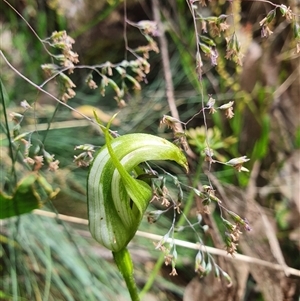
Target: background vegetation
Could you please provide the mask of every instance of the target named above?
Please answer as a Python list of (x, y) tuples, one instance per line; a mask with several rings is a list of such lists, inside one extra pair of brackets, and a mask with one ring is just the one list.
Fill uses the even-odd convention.
[[(31, 168), (22, 161), (27, 146), (18, 135), (30, 132), (31, 152), (50, 156), (41, 171), (42, 178), (35, 181), (42, 208), (49, 212), (63, 214), (82, 219), (62, 221), (63, 216), (47, 217), (31, 213), (1, 220), (0, 266), (1, 270), (0, 300), (128, 300), (126, 289), (107, 252), (91, 239), (84, 221), (87, 217), (86, 198), (86, 179), (89, 168), (80, 165), (74, 156), (79, 156), (82, 150), (73, 150), (76, 146), (86, 144), (101, 146), (104, 140), (96, 126), (90, 121), (81, 117), (78, 111), (93, 119), (92, 109), (96, 109), (104, 123), (116, 112), (120, 110), (114, 125), (119, 134), (147, 132), (173, 140), (171, 131), (158, 125), (164, 114), (171, 115), (170, 96), (166, 91), (171, 91), (181, 121), (186, 124), (188, 141), (191, 148), (189, 176), (184, 175), (171, 164), (162, 167), (177, 175), (183, 183), (198, 188), (211, 183), (225, 206), (248, 220), (252, 230), (241, 235), (237, 251), (253, 259), (214, 256), (217, 264), (232, 277), (233, 286), (227, 287), (224, 281), (217, 281), (213, 274), (203, 278), (194, 272), (196, 250), (178, 246), (177, 277), (170, 276), (171, 267), (162, 266), (163, 258), (150, 239), (137, 236), (130, 246), (136, 268), (136, 279), (143, 290), (145, 300), (243, 300), (298, 300), (300, 292), (299, 272), (300, 268), (299, 243), (300, 192), (299, 183), (300, 159), (300, 97), (299, 42), (299, 4), (292, 0), (284, 4), (292, 9), (293, 16), (290, 21), (277, 7), (276, 14), (267, 27), (274, 32), (268, 37), (262, 37), (262, 27), (259, 23), (281, 2), (257, 1), (212, 1), (203, 6), (197, 2), (198, 12), (204, 17), (228, 14), (229, 31), (235, 32), (244, 55), (242, 66), (225, 58), (227, 46), (224, 34), (214, 36), (210, 30), (207, 34), (216, 44), (218, 55), (217, 65), (212, 67), (212, 59), (202, 52), (203, 74), (200, 85), (196, 56), (196, 34), (188, 2), (179, 0), (162, 4), (155, 1), (127, 1), (124, 11), (124, 1), (15, 1), (1, 1), (1, 61), (1, 191), (12, 196), (19, 181), (30, 174)], [(126, 78), (126, 93), (120, 97), (114, 83), (108, 84), (104, 96), (101, 92), (101, 75), (93, 72), (93, 79), (99, 87), (93, 90), (89, 86), (91, 66), (106, 67), (105, 63), (119, 64), (125, 59), (129, 61), (136, 58), (125, 48), (135, 49), (148, 43), (147, 34), (135, 26), (140, 20), (154, 20), (155, 10), (159, 11), (159, 20), (165, 31), (170, 67), (164, 65), (161, 35), (153, 38), (160, 48), (160, 53), (156, 53), (154, 45), (149, 54), (150, 71), (141, 83), (141, 89), (132, 89), (137, 83)], [(67, 74), (75, 85), (76, 96), (65, 101), (74, 111), (59, 103), (32, 85), (42, 85), (47, 79), (42, 66), (54, 62), (45, 49), (43, 41), (55, 31), (66, 30), (68, 35), (74, 39), (73, 51), (78, 53), (81, 67)], [(201, 212), (203, 219), (197, 231), (206, 245), (224, 249), (225, 241), (224, 228), (218, 207), (209, 206), (210, 214), (206, 212), (201, 199), (187, 189), (184, 193), (182, 206), (191, 223), (197, 223), (197, 213)], [(225, 165), (208, 165), (203, 154), (208, 140), (216, 159), (223, 162), (245, 155), (252, 160), (245, 164), (251, 173), (241, 173)], [(234, 118), (228, 120), (220, 110), (214, 114), (202, 114), (203, 106), (211, 96), (216, 100), (216, 107), (234, 100)], [(142, 231), (163, 235), (167, 233), (173, 219), (167, 213), (154, 224), (149, 224), (146, 219), (141, 226)], [(60, 100), (65, 88), (63, 80), (56, 78), (42, 87)], [(188, 226), (175, 237), (186, 242), (197, 242), (196, 235), (187, 224), (180, 221), (179, 226)], [(122, 88), (120, 73), (114, 68), (111, 79)], [(54, 160), (59, 160), (59, 169), (52, 173), (48, 168)], [(8, 2), (27, 20), (28, 24), (7, 4)], [(166, 72), (171, 75), (173, 88), (166, 79)], [(20, 106), (24, 99), (32, 108)], [(15, 139), (14, 146), (10, 145), (7, 136)], [(270, 266), (264, 266), (257, 258), (269, 262)], [(134, 70), (129, 68), (128, 75), (135, 76)], [(57, 55), (61, 52), (54, 48), (50, 51)], [(203, 225), (208, 225), (210, 230), (203, 232)], [(124, 35), (125, 17), (132, 23), (127, 23)], [(200, 21), (196, 27), (202, 35)], [(24, 75), (31, 83), (23, 79), (20, 74)], [(156, 209), (160, 204), (150, 204)]]

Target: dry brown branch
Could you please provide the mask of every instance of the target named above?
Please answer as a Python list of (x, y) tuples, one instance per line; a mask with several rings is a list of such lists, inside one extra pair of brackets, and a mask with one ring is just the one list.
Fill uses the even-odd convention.
[[(173, 80), (172, 76), (169, 56), (168, 51), (168, 47), (167, 40), (165, 34), (164, 27), (161, 21), (159, 7), (159, 0), (152, 0), (152, 3), (154, 19), (157, 24), (159, 32), (159, 41), (163, 67), (166, 89), (166, 95), (169, 107), (172, 117), (176, 118), (176, 119), (180, 120), (180, 118), (175, 101)], [(187, 153), (190, 157), (195, 159), (196, 157), (188, 145)], [(179, 131), (183, 132), (182, 124), (178, 123)]]
[(232, 210), (243, 217), (247, 218), (252, 229), (250, 233), (242, 236), (239, 245), (242, 252), (252, 258), (258, 257), (265, 262), (279, 262), (279, 264), (271, 263), (282, 267), (276, 271), (279, 273), (274, 273), (273, 268), (261, 265), (250, 265), (250, 272), (258, 285), (266, 300), (283, 300), (285, 282), (292, 279), (286, 277), (286, 275), (291, 275), (289, 268), (286, 267), (282, 253), (274, 229), (274, 222), (271, 215), (267, 217), (267, 213), (263, 207), (254, 200), (257, 195), (256, 180), (260, 170), (260, 165), (257, 161), (253, 167), (249, 183), (246, 191), (230, 185), (225, 186), (221, 184), (217, 178), (210, 174), (210, 178), (217, 190), (224, 204)]
[[(228, 255), (226, 251), (207, 246), (201, 246), (198, 244), (188, 242), (176, 239), (172, 240), (176, 245), (191, 249), (197, 250), (202, 249), (202, 250), (214, 255), (223, 256), (232, 260), (236, 260), (251, 264), (255, 264), (279, 271), (283, 271), (282, 265), (269, 262), (256, 258), (240, 254), (235, 254), (234, 258)], [(88, 220), (80, 218), (65, 215), (61, 214), (55, 214), (55, 213), (42, 210), (34, 210), (33, 213), (38, 215), (45, 216), (51, 218), (57, 218), (66, 222), (84, 225), (88, 225)], [(136, 236), (142, 237), (157, 241), (160, 241), (162, 238), (162, 236), (141, 231), (137, 231)], [(290, 275), (294, 275), (300, 277), (300, 270), (295, 269), (287, 266), (286, 270)]]

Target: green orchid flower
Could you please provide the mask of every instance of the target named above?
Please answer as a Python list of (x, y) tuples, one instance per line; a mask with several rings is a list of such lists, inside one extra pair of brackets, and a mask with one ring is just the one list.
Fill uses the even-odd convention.
[(133, 275), (133, 267), (130, 255), (127, 249), (128, 244), (134, 236), (140, 224), (147, 207), (152, 197), (152, 189), (150, 184), (140, 179), (132, 177), (132, 173), (138, 175), (141, 171), (140, 164), (147, 161), (158, 160), (173, 160), (183, 167), (188, 171), (188, 166), (186, 157), (179, 148), (170, 142), (162, 138), (152, 135), (139, 133), (126, 135), (113, 139), (109, 133), (110, 122), (104, 130), (106, 143), (96, 155), (90, 168), (87, 184), (87, 191), (89, 222), (89, 228), (91, 233), (95, 240), (113, 252), (114, 259), (125, 280), (132, 299), (134, 301), (139, 300), (138, 294)]

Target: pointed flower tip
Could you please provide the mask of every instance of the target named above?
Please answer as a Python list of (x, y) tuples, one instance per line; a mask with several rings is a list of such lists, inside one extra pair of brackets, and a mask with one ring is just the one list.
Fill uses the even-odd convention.
[(243, 157), (234, 158), (228, 161), (227, 164), (229, 165), (233, 165), (233, 166), (235, 165), (244, 163), (249, 161), (250, 159), (245, 156), (241, 156)]
[(187, 162), (185, 162), (184, 166), (186, 173), (189, 173), (189, 167)]

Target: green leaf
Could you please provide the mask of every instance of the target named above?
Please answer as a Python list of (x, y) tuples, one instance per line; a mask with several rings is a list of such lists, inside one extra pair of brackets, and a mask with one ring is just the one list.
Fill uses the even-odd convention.
[[(4, 85), (3, 84), (2, 80), (1, 79), (0, 77), (0, 95), (2, 99), (1, 101), (3, 105), (3, 103), (4, 103), (6, 107), (10, 104), (10, 100), (8, 96), (7, 92)], [(2, 109), (1, 110), (2, 112)]]
[(256, 143), (253, 150), (252, 155), (253, 158), (260, 159), (264, 158), (268, 151), (269, 136), (270, 130), (270, 120), (268, 116), (267, 115), (263, 117), (262, 124), (262, 132), (260, 138)]
[(295, 140), (294, 145), (295, 143), (295, 148), (300, 148), (300, 127), (298, 127), (296, 131)]

